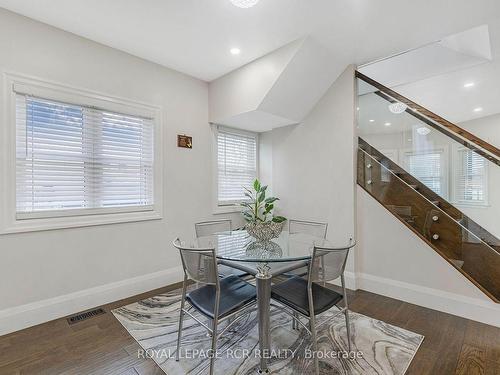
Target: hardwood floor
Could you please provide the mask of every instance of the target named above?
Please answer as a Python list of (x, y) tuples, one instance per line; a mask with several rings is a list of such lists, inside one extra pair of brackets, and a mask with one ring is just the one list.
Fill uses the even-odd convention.
[[(103, 375), (159, 375), (163, 373), (152, 360), (137, 358), (138, 345), (110, 312), (111, 309), (173, 289), (176, 285), (140, 295), (104, 306), (106, 313), (72, 325), (63, 318), (1, 337), (0, 338), (0, 375), (25, 375), (29, 374), (44, 375), (86, 375), (90, 374)], [(421, 334), (425, 336), (425, 340), (413, 360), (407, 374), (417, 375), (428, 374), (438, 375), (455, 374), (466, 375), (483, 374), (487, 375), (500, 374), (500, 329), (444, 313), (363, 291), (349, 292), (349, 303), (352, 310)]]

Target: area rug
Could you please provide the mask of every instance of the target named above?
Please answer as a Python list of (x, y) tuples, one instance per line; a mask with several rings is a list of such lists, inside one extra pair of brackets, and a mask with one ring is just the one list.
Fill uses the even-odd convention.
[[(320, 327), (318, 334), (318, 355), (321, 375), (354, 374), (400, 375), (404, 374), (424, 338), (423, 336), (363, 315), (351, 312), (352, 351), (348, 354), (344, 316), (340, 314)], [(207, 335), (207, 331), (189, 316), (185, 315), (180, 361), (175, 361), (177, 333), (180, 304), (180, 291), (178, 290), (150, 298), (113, 310), (115, 316), (142, 348), (137, 354), (139, 357), (152, 358), (167, 375), (208, 374), (211, 339)], [(293, 330), (289, 316), (274, 307), (271, 314), (271, 349), (269, 353), (263, 353), (268, 359), (269, 368), (272, 374), (314, 374), (314, 363), (311, 358), (312, 352), (310, 338), (305, 330)], [(214, 373), (218, 375), (243, 375), (256, 374), (261, 353), (259, 354), (257, 317), (255, 313), (251, 313), (237, 323), (219, 339)], [(321, 314), (317, 324), (334, 314), (334, 311)], [(224, 321), (220, 327), (226, 327)]]

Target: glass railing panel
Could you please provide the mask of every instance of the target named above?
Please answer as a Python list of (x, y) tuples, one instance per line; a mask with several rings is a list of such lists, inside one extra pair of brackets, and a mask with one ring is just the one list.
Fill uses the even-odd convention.
[(493, 248), (437, 206), (435, 202), (430, 201), (399, 177), (397, 172), (388, 167), (384, 159), (374, 157), (360, 149), (358, 153), (358, 184), (431, 246), (443, 257), (473, 282), (490, 297), (498, 302), (500, 298), (500, 279), (498, 275), (500, 268), (500, 254)]
[(464, 220), (464, 225), (470, 225), (478, 235), (482, 230), (484, 239), (497, 247), (500, 236), (500, 227), (498, 220), (500, 213), (500, 166), (490, 160), (492, 156), (472, 144), (467, 145), (458, 137), (452, 137), (435, 123), (406, 109), (401, 103), (396, 102), (385, 93), (358, 78), (358, 133), (360, 137), (412, 176), (416, 178), (420, 184), (426, 187), (465, 214), (470, 221)]

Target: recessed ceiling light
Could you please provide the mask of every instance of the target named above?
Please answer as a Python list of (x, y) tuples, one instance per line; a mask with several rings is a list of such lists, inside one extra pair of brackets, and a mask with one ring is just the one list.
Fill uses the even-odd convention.
[(420, 127), (416, 129), (416, 131), (419, 135), (423, 135), (423, 136), (427, 135), (432, 131), (429, 128), (425, 127)]
[(232, 48), (231, 47), (230, 52), (233, 55), (237, 55), (241, 53), (241, 50), (238, 48)]
[(481, 107), (476, 107), (478, 108), (474, 108), (473, 111), (476, 112), (480, 112), (484, 109)]
[(465, 89), (466, 88), (469, 88), (474, 86), (476, 84), (473, 82), (468, 82), (463, 85)]
[(369, 122), (374, 122), (376, 120), (370, 119)]
[(236, 6), (240, 8), (248, 8), (252, 7), (258, 3), (260, 1), (258, 0), (231, 0), (231, 3)]
[(392, 125), (391, 124), (390, 122), (389, 122), (387, 122), (383, 124), (387, 127)]
[(359, 111), (359, 109), (361, 108), (357, 107), (357, 111)]
[(399, 114), (405, 112), (408, 107), (406, 104), (399, 102), (395, 102), (388, 105), (390, 112), (391, 112), (395, 114)]

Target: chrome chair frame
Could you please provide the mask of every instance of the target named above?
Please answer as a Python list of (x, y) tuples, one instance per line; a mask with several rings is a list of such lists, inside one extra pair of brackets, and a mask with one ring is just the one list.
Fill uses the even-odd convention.
[(328, 229), (328, 223), (309, 221), (293, 219), (290, 219), (288, 222), (289, 233), (291, 234), (296, 233), (304, 233), (306, 232), (300, 231), (292, 231), (292, 228), (293, 224), (300, 224), (313, 226), (324, 227), (324, 231), (322, 235), (323, 238), (326, 238), (327, 233)]
[(219, 220), (214, 220), (199, 222), (195, 223), (195, 233), (197, 238), (198, 238), (204, 235), (210, 235), (215, 233), (212, 231), (210, 231), (210, 234), (204, 234), (200, 233), (202, 228), (205, 226), (214, 225), (218, 224), (222, 225), (226, 224), (227, 226), (227, 231), (231, 231), (232, 229), (232, 221), (229, 219), (221, 219)]
[[(322, 234), (322, 237), (326, 239), (328, 228), (328, 223), (309, 221), (304, 220), (290, 219), (288, 222), (289, 233), (291, 234), (296, 233), (302, 233), (309, 234), (304, 231), (296, 230), (292, 230), (293, 225), (296, 224), (301, 224), (305, 226), (309, 226), (324, 227), (324, 230)], [(292, 320), (292, 329), (298, 329), (298, 327), (296, 319)], [(325, 285), (325, 282), (322, 284)]]
[[(308, 274), (307, 287), (308, 301), (310, 314), (308, 316), (293, 308), (275, 300), (279, 304), (271, 303), (272, 306), (289, 315), (296, 323), (301, 325), (312, 337), (313, 350), (317, 352), (317, 329), (334, 318), (341, 313), (344, 313), (346, 325), (348, 347), (349, 353), (351, 350), (351, 336), (348, 305), (344, 274), (348, 256), (350, 249), (356, 245), (356, 242), (351, 239), (348, 245), (336, 248), (314, 247)], [(312, 287), (313, 283), (311, 275), (318, 274), (314, 268), (317, 263), (315, 259), (322, 256), (317, 254), (319, 251), (323, 253), (347, 251), (341, 269), (340, 274), (343, 297), (344, 307), (335, 306), (338, 310), (334, 315), (323, 321), (318, 326), (316, 323), (316, 315), (314, 311), (314, 307)], [(316, 374), (319, 374), (319, 365), (317, 356), (314, 356)], [(309, 321), (309, 328), (300, 320), (301, 316)], [(325, 263), (320, 262), (323, 268)], [(294, 311), (292, 312), (286, 311), (289, 309)], [(331, 280), (339, 279), (337, 277)]]
[[(220, 289), (220, 283), (218, 275), (218, 264), (214, 248), (192, 248), (182, 246), (179, 237), (173, 241), (173, 244), (180, 252), (184, 275), (182, 291), (177, 343), (176, 357), (176, 361), (179, 361), (179, 356), (182, 337), (182, 331), (184, 314), (188, 315), (203, 327), (204, 327), (212, 338), (210, 365), (210, 375), (214, 374), (214, 364), (216, 356), (217, 344), (217, 340), (232, 326), (247, 314), (257, 310), (256, 305), (256, 301), (254, 300), (242, 306), (238, 310), (227, 315), (219, 319)], [(196, 282), (200, 282), (207, 285), (214, 285), (216, 290), (215, 294), (214, 311), (211, 328), (206, 324), (197, 318), (191, 311), (196, 309), (191, 305), (185, 309), (188, 281), (190, 278)], [(201, 280), (197, 280), (197, 277), (190, 275), (182, 251), (192, 252), (196, 252), (200, 254), (207, 255), (213, 262), (210, 266), (216, 272), (213, 281)], [(227, 320), (228, 324), (222, 331), (217, 332), (218, 324)], [(235, 315), (240, 315), (233, 319)]]
[[(218, 220), (214, 220), (206, 221), (195, 223), (195, 233), (197, 238), (204, 236), (212, 235), (219, 232), (208, 229), (205, 233), (200, 233), (204, 226), (219, 225), (226, 226), (225, 231), (232, 231), (232, 221), (229, 219), (222, 219)], [(251, 275), (244, 271), (238, 266), (237, 262), (232, 261), (224, 262), (221, 272), (221, 277), (225, 276), (229, 276), (230, 274), (234, 274), (238, 276), (246, 279), (250, 278)], [(238, 271), (242, 271), (241, 273), (233, 272), (237, 270)]]

